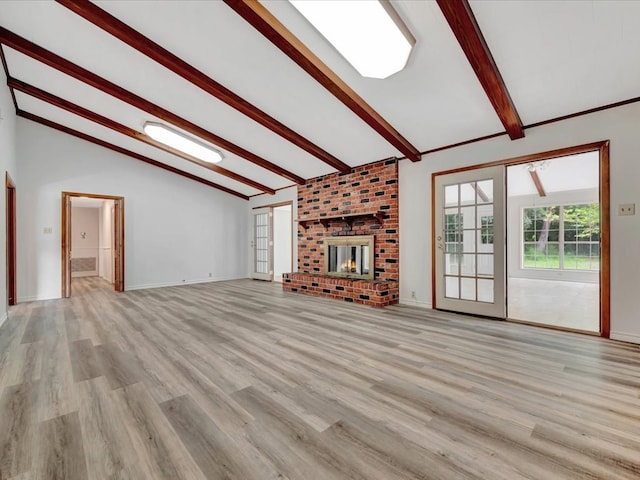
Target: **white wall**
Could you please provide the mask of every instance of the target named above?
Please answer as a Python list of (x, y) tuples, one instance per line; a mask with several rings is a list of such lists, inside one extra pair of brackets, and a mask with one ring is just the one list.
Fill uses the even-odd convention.
[(71, 221), (71, 258), (95, 258), (95, 269), (81, 272), (72, 272), (72, 277), (94, 276), (98, 276), (98, 258), (99, 236), (99, 212), (97, 208), (83, 207), (74, 207), (72, 198)]
[(273, 216), (274, 270), (274, 281), (282, 282), (282, 274), (293, 271), (292, 256), (292, 210), (291, 205), (286, 205), (273, 208)]
[[(60, 253), (61, 191), (125, 196), (125, 288), (130, 290), (149, 287), (241, 278), (247, 277), (246, 249), (248, 202), (225, 193), (23, 119), (17, 119), (17, 150), (20, 158), (18, 175), (20, 179), (18, 209), (18, 299), (22, 301), (60, 297)], [(52, 227), (53, 234), (43, 234), (44, 227)]]
[[(24, 196), (16, 170), (15, 132), (16, 126), (15, 108), (9, 90), (6, 86), (6, 77), (3, 69), (0, 69), (0, 172), (3, 184), (5, 172), (8, 172), (16, 185), (16, 193), (18, 206)], [(0, 199), (0, 241), (2, 245), (0, 249), (0, 325), (7, 319), (6, 266), (6, 194), (1, 194)], [(21, 248), (18, 243), (17, 248)]]
[(114, 233), (113, 214), (114, 204), (113, 200), (104, 200), (99, 209), (99, 276), (110, 283), (114, 283), (113, 274), (113, 251)]
[[(297, 186), (294, 186), (276, 191), (275, 195), (262, 194), (250, 198), (249, 205), (249, 213), (254, 208), (262, 207), (285, 202), (292, 202), (292, 213), (293, 223), (291, 233), (293, 257), (292, 259), (293, 271), (297, 271), (298, 258), (297, 254), (298, 238), (297, 207)], [(247, 258), (252, 258), (251, 244), (252, 228), (252, 217), (247, 212), (246, 225), (249, 227), (247, 231)], [(247, 267), (248, 275), (251, 275), (252, 265), (248, 262)]]
[[(431, 306), (431, 174), (438, 171), (551, 150), (559, 148), (610, 139), (611, 207), (611, 337), (640, 343), (640, 295), (636, 292), (640, 281), (640, 255), (636, 252), (640, 241), (640, 216), (616, 216), (617, 205), (621, 203), (640, 203), (640, 191), (637, 186), (640, 173), (640, 102), (625, 106), (526, 130), (526, 138), (514, 141), (504, 136), (425, 156), (421, 162), (400, 162), (399, 178), (400, 194), (400, 289), (401, 303)], [(411, 299), (410, 291), (416, 291), (416, 300)]]

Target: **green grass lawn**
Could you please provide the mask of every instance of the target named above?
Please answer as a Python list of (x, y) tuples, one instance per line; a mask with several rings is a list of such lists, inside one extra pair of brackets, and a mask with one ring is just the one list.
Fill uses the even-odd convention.
[[(523, 268), (543, 268), (556, 269), (560, 268), (560, 261), (559, 256), (555, 255), (544, 256), (544, 255), (538, 252), (535, 257), (532, 255), (526, 255), (524, 261)], [(599, 258), (579, 257), (565, 255), (564, 260), (564, 270), (599, 270)]]

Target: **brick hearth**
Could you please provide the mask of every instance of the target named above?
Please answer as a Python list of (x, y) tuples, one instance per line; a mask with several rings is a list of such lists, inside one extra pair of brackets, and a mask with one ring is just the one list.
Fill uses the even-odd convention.
[(348, 279), (316, 274), (302, 273), (285, 273), (283, 277), (284, 290), (326, 297), (378, 307), (384, 307), (398, 302), (398, 285), (397, 281), (381, 280)]
[[(382, 307), (398, 302), (399, 291), (398, 170), (397, 160), (388, 160), (355, 168), (348, 174), (335, 173), (309, 180), (303, 185), (298, 187), (298, 271), (284, 275), (283, 290), (316, 295)], [(374, 259), (375, 275), (374, 280), (348, 279), (323, 275), (324, 250), (323, 237), (342, 235), (375, 235)], [(379, 212), (383, 213), (382, 226), (373, 218), (355, 218), (351, 227), (335, 218), (329, 222), (327, 229), (320, 221), (343, 215), (374, 214)]]

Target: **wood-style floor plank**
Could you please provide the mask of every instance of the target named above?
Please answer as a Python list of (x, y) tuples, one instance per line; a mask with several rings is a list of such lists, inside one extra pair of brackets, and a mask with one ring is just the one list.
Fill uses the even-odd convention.
[(78, 411), (78, 407), (75, 390), (68, 343), (61, 309), (53, 305), (50, 312), (50, 316), (46, 316), (46, 331), (43, 341), (43, 361), (40, 384), (41, 389), (38, 398), (40, 409), (40, 421), (47, 420)]
[(103, 375), (95, 350), (90, 340), (86, 339), (69, 342), (70, 357), (74, 381), (78, 382), (98, 377)]
[(190, 479), (205, 480), (204, 476), (188, 453), (184, 445), (160, 409), (142, 383), (137, 383), (115, 391), (113, 396), (114, 400), (116, 415), (121, 418), (132, 441), (133, 451), (135, 451), (142, 470), (146, 478), (192, 480)]
[(6, 387), (0, 397), (0, 478), (10, 478), (31, 470), (34, 432), (37, 416), (36, 407), (37, 409), (38, 382), (34, 383), (25, 383), (14, 386)]
[(36, 480), (83, 480), (87, 478), (87, 473), (82, 435), (77, 411), (42, 422), (39, 428), (35, 451), (38, 452), (35, 461), (34, 476)]
[(46, 323), (47, 323), (46, 311), (44, 306), (39, 306), (31, 309), (31, 315), (27, 323), (22, 340), (22, 343), (31, 343), (43, 340), (44, 335), (47, 327)]
[(112, 391), (105, 377), (100, 377), (81, 382), (76, 385), (79, 399), (79, 418), (84, 440), (86, 460), (89, 480), (113, 479), (132, 480), (146, 478), (144, 473), (139, 467), (138, 456), (133, 447), (124, 419), (117, 412), (114, 404)]
[(285, 478), (273, 465), (269, 463), (249, 444), (245, 442), (239, 442), (236, 435), (224, 433), (190, 396), (185, 395), (159, 405), (180, 437), (189, 452), (208, 480), (228, 479), (243, 480), (248, 478), (275, 479), (281, 479)]
[(56, 479), (187, 480), (222, 479), (263, 480), (406, 480), (410, 479), (533, 480), (638, 480), (640, 468), (640, 346), (569, 333), (401, 306), (380, 309), (283, 292), (278, 284), (246, 280), (115, 293), (110, 285), (97, 278), (74, 279), (71, 299), (21, 304), (12, 308), (0, 332), (0, 480)]
[(130, 353), (121, 349), (113, 343), (106, 342), (95, 347), (95, 355), (97, 359), (98, 368), (106, 377), (112, 389), (116, 389), (136, 383), (141, 380), (141, 370), (139, 365)]

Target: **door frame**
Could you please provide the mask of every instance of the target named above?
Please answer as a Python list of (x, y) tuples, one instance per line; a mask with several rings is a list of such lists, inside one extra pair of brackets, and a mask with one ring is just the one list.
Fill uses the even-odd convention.
[(17, 281), (16, 277), (17, 269), (17, 251), (16, 228), (17, 210), (16, 203), (17, 197), (16, 186), (8, 172), (5, 172), (6, 202), (6, 264), (7, 306), (17, 305)]
[[(432, 308), (437, 310), (436, 294), (435, 290), (436, 282), (435, 262), (436, 258), (435, 205), (436, 194), (435, 187), (435, 180), (437, 176), (500, 165), (507, 166), (517, 165), (594, 151), (599, 151), (599, 191), (600, 213), (600, 253), (601, 259), (599, 276), (600, 288), (599, 302), (600, 312), (600, 330), (599, 335), (608, 339), (610, 335), (610, 198), (610, 160), (609, 156), (610, 140), (604, 140), (596, 142), (568, 147), (532, 154), (526, 155), (433, 173), (431, 180), (431, 207), (432, 255), (431, 261), (432, 269)], [(541, 324), (534, 324), (538, 326), (546, 326)], [(578, 331), (584, 334), (589, 332)], [(572, 330), (570, 329), (559, 328), (565, 330)]]
[(61, 284), (62, 282), (61, 294), (62, 298), (70, 298), (71, 292), (71, 199), (75, 197), (84, 197), (114, 201), (113, 230), (113, 238), (115, 243), (113, 275), (114, 279), (114, 290), (117, 292), (124, 292), (125, 272), (125, 237), (124, 233), (125, 222), (124, 197), (118, 196), (63, 191), (61, 197)]
[[(252, 210), (267, 208), (269, 208), (272, 215), (274, 208), (288, 205), (291, 206), (290, 216), (291, 216), (291, 264), (291, 272), (293, 272), (294, 265), (295, 251), (294, 233), (296, 230), (293, 225), (294, 217), (293, 201), (289, 200), (290, 201), (285, 201), (252, 207)], [(273, 268), (273, 256), (274, 252), (273, 237), (273, 223), (271, 220), (271, 236), (272, 242), (269, 246), (270, 250), (269, 255), (270, 255), (271, 271)], [(252, 256), (254, 253), (252, 245)], [(253, 240), (253, 233), (252, 235), (252, 242)], [(253, 214), (252, 216), (252, 222), (253, 220)], [(273, 280), (273, 274), (272, 276), (272, 282)], [(272, 220), (273, 216), (270, 217)]]

